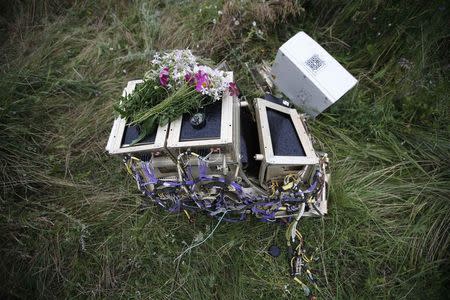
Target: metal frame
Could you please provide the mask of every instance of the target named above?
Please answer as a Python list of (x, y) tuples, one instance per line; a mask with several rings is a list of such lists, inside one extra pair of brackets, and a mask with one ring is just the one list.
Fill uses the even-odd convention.
[[(267, 163), (272, 164), (301, 165), (317, 164), (319, 161), (316, 155), (310, 139), (308, 135), (301, 119), (298, 113), (295, 109), (290, 108), (273, 103), (263, 99), (257, 98), (255, 102), (258, 126), (258, 134), (259, 132), (261, 150), (263, 151), (264, 159)], [(272, 144), (267, 113), (267, 108), (269, 108), (290, 115), (292, 121), (299, 137), (301, 143), (305, 152), (306, 156), (275, 156), (273, 152)]]
[[(221, 169), (224, 176), (228, 176), (223, 172), (224, 168), (219, 168), (221, 164), (229, 167), (229, 172), (240, 177), (249, 184), (249, 188), (244, 188), (245, 192), (266, 195), (265, 191), (251, 182), (246, 176), (242, 168), (240, 160), (240, 109), (245, 105), (227, 92), (222, 96), (221, 127), (220, 138), (207, 140), (179, 141), (181, 131), (182, 117), (164, 126), (158, 127), (154, 143), (136, 146), (121, 145), (127, 122), (122, 118), (115, 118), (106, 148), (110, 154), (126, 154), (136, 152), (152, 152), (152, 158), (154, 162), (155, 176), (161, 179), (178, 178), (175, 158), (178, 151), (184, 151), (188, 148), (196, 148), (219, 147), (223, 150), (219, 153), (211, 154), (208, 174), (218, 174)], [(314, 150), (304, 121), (297, 111), (262, 99), (255, 99), (255, 108), (260, 147), (263, 154), (259, 177), (260, 185), (265, 188), (266, 179), (270, 179), (287, 172), (292, 172), (289, 167), (297, 167), (304, 170), (303, 177), (310, 178), (311, 172), (319, 161)], [(305, 152), (305, 156), (275, 156), (273, 152), (270, 130), (267, 114), (267, 107), (275, 110), (290, 115), (301, 144)], [(317, 202), (318, 208), (323, 214), (327, 213), (327, 184), (322, 193), (321, 201)], [(128, 82), (122, 94), (124, 96), (129, 95), (142, 80), (134, 80)], [(305, 212), (305, 216), (313, 216), (318, 214), (313, 210)], [(233, 72), (227, 72), (227, 79), (233, 81)], [(197, 161), (192, 159), (191, 164), (196, 165)], [(325, 180), (328, 185), (329, 179), (328, 173)], [(194, 173), (199, 171), (193, 168)]]
[[(183, 118), (183, 115), (170, 123), (170, 128), (167, 139), (166, 148), (173, 157), (177, 157), (180, 153), (190, 149), (194, 151), (199, 148), (220, 148), (220, 153), (213, 153), (210, 157), (209, 169), (208, 173), (213, 174), (223, 174), (224, 176), (229, 173), (233, 174), (237, 173), (236, 169), (240, 169), (240, 105), (239, 100), (236, 96), (231, 96), (229, 92), (225, 91), (221, 100), (221, 114), (220, 137), (212, 139), (199, 139), (188, 141), (180, 141), (180, 137)], [(227, 81), (233, 81), (233, 72), (225, 72)], [(191, 158), (191, 163), (193, 166), (197, 165), (197, 160)], [(192, 171), (195, 175), (197, 171), (195, 167)]]
[[(219, 139), (198, 140), (188, 141), (179, 141), (180, 137), (182, 122), (182, 116), (175, 120), (170, 123), (170, 129), (167, 140), (167, 148), (170, 149), (180, 148), (201, 147), (214, 146), (229, 145), (233, 143), (233, 114), (234, 116), (233, 107), (234, 97), (229, 94), (229, 92), (225, 92), (222, 98), (221, 123), (221, 131)], [(233, 80), (233, 72), (226, 72), (227, 75), (226, 78), (231, 81)]]
[[(265, 183), (268, 179), (266, 175), (267, 168), (271, 166), (278, 166), (282, 168), (282, 166), (309, 166), (318, 164), (319, 160), (315, 152), (310, 138), (306, 130), (303, 122), (298, 112), (294, 109), (270, 102), (264, 99), (256, 98), (255, 103), (256, 118), (258, 125), (258, 129), (260, 149), (262, 151), (263, 157), (260, 169), (259, 179), (261, 186), (266, 187)], [(278, 156), (274, 155), (267, 112), (267, 108), (269, 108), (290, 115), (301, 144), (305, 152), (305, 156)]]
[[(154, 152), (157, 151), (164, 150), (165, 142), (169, 125), (167, 124), (163, 126), (158, 126), (156, 135), (154, 143), (150, 144), (140, 145), (135, 146), (121, 145), (125, 128), (128, 122), (123, 118), (119, 117), (114, 120), (112, 129), (107, 143), (106, 150), (111, 154), (125, 154), (130, 153), (150, 151)], [(136, 87), (136, 85), (143, 82), (143, 80), (134, 80), (128, 82), (122, 94), (123, 97), (132, 93)]]

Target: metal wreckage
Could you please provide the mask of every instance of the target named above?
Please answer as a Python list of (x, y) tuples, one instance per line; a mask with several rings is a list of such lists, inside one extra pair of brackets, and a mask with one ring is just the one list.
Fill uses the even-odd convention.
[[(255, 83), (265, 92), (265, 96), (251, 101), (225, 93), (221, 100), (205, 107), (202, 113), (186, 114), (171, 122), (154, 130), (138, 143), (131, 143), (140, 132), (136, 126), (119, 117), (114, 122), (106, 149), (111, 154), (123, 156), (126, 168), (136, 181), (139, 190), (153, 202), (169, 212), (184, 213), (189, 217), (191, 211), (201, 211), (222, 221), (239, 222), (253, 216), (265, 222), (282, 222), (287, 224), (286, 237), (292, 278), (303, 287), (306, 295), (313, 295), (306, 282), (317, 288), (316, 281), (309, 268), (312, 258), (307, 256), (303, 244), (303, 238), (296, 225), (303, 216), (322, 216), (327, 213), (327, 192), (329, 181), (327, 153), (316, 152), (306, 122), (308, 117), (315, 117), (340, 98), (357, 83), (356, 79), (316, 42), (303, 32), (299, 32), (280, 48), (271, 68), (266, 64), (250, 70)], [(143, 80), (129, 81), (123, 92), (123, 97), (131, 93)], [(269, 254), (279, 256), (279, 248), (271, 247)], [(285, 94), (289, 102), (275, 96)], [(306, 114), (300, 114), (294, 106), (303, 110)], [(228, 71), (227, 76), (232, 80), (233, 72)]]

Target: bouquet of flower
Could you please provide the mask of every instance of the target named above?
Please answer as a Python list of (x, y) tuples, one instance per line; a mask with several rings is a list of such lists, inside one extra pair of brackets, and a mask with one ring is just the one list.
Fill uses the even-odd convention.
[(155, 129), (159, 124), (164, 125), (185, 113), (192, 113), (204, 106), (221, 99), (224, 93), (228, 92), (232, 95), (238, 95), (238, 90), (235, 83), (227, 80), (224, 72), (205, 65), (198, 64), (197, 57), (192, 54), (190, 50), (175, 50), (170, 52), (156, 53), (152, 62), (151, 69), (145, 74), (143, 83), (138, 85), (132, 93), (121, 98), (115, 109), (118, 113), (130, 123), (139, 125), (140, 131), (139, 137), (133, 143), (138, 142)]

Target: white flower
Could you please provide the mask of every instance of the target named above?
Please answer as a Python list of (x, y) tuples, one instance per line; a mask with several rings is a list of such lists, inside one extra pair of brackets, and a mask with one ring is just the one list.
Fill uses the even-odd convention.
[(223, 13), (220, 9), (218, 12), (218, 15), (223, 15)]
[(256, 27), (257, 23), (256, 25), (256, 21), (253, 21), (252, 24), (253, 27)]
[(240, 24), (240, 23), (237, 19), (234, 23), (236, 26)]
[(171, 80), (167, 87), (169, 90), (185, 84), (185, 75), (195, 73), (201, 71), (207, 74), (208, 78), (208, 86), (202, 88), (200, 92), (205, 95), (212, 97), (215, 101), (220, 100), (224, 92), (228, 90), (229, 82), (225, 77), (225, 73), (221, 70), (215, 69), (205, 65), (198, 65), (196, 58), (189, 49), (185, 50), (176, 50), (168, 52), (155, 54), (152, 61), (153, 67), (145, 74), (144, 79), (156, 79), (163, 68), (169, 68), (169, 77)]
[(215, 18), (212, 20), (213, 24), (216, 24), (217, 22)]

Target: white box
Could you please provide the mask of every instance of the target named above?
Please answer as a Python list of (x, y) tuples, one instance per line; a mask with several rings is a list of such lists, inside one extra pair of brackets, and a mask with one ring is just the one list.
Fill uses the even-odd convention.
[[(255, 108), (257, 125), (261, 152), (263, 156), (260, 168), (259, 177), (260, 186), (267, 188), (267, 182), (275, 178), (279, 177), (283, 178), (287, 175), (300, 171), (302, 169), (310, 169), (320, 162), (315, 152), (309, 135), (306, 130), (305, 126), (297, 110), (273, 103), (266, 100), (257, 98), (255, 101)], [(291, 123), (292, 129), (297, 137), (299, 146), (303, 153), (295, 154), (290, 154), (286, 156), (282, 154), (277, 154), (274, 149), (272, 136), (283, 139), (295, 145), (295, 141), (279, 134), (275, 134), (271, 132), (271, 123), (269, 119), (269, 109), (285, 116)]]
[[(122, 142), (127, 124), (127, 120), (120, 117), (117, 117), (114, 121), (113, 125), (107, 144), (105, 148), (109, 154), (122, 154), (143, 153), (158, 152), (164, 150), (165, 144), (168, 128), (168, 124), (162, 126), (158, 126), (154, 142), (150, 143), (137, 143), (136, 145), (132, 146), (122, 143)], [(143, 83), (143, 80), (134, 80), (128, 82), (122, 94), (123, 97), (132, 93), (138, 84)]]
[[(161, 178), (174, 177), (178, 176), (176, 165), (176, 161), (165, 147), (167, 134), (169, 129), (169, 124), (157, 127), (153, 141), (143, 141), (139, 142), (134, 145), (130, 145), (125, 143), (124, 139), (126, 135), (126, 130), (128, 123), (126, 119), (119, 117), (117, 117), (114, 121), (106, 148), (109, 154), (114, 155), (131, 155), (139, 157), (142, 155), (146, 155), (153, 160), (154, 171), (157, 178)], [(132, 93), (139, 84), (143, 83), (143, 80), (132, 80), (134, 81), (129, 81), (123, 91), (122, 96), (124, 97)]]
[(279, 49), (274, 63), (272, 67), (272, 78), (276, 86), (297, 106), (301, 108), (308, 114), (315, 117), (338, 100), (357, 83), (356, 79), (325, 50), (316, 42), (304, 32), (299, 32), (285, 43)]
[[(183, 141), (180, 134), (182, 130), (183, 116), (181, 116), (170, 123), (170, 130), (167, 139), (167, 149), (173, 151), (175, 158), (179, 154), (186, 151), (186, 149), (191, 148), (191, 149), (202, 148), (221, 147), (233, 149), (236, 147), (236, 150), (231, 151), (235, 160), (239, 154), (238, 148), (235, 146), (239, 145), (239, 115), (239, 100), (235, 97), (231, 96), (227, 90), (220, 101), (221, 107), (220, 115), (221, 114), (219, 130), (219, 136), (212, 138), (205, 138)], [(233, 81), (233, 72), (227, 72), (227, 80)], [(209, 126), (207, 122), (205, 126)]]
[[(239, 99), (235, 96), (231, 96), (228, 91), (225, 91), (220, 102), (215, 105), (220, 105), (220, 123), (218, 136), (214, 137), (200, 137), (184, 140), (182, 138), (182, 130), (184, 121), (182, 116), (170, 122), (170, 129), (168, 133), (166, 145), (167, 150), (176, 158), (179, 154), (184, 152), (189, 149), (199, 154), (206, 155), (210, 152), (212, 148), (216, 149), (220, 149), (220, 152), (212, 154), (210, 158), (209, 169), (209, 173), (214, 174), (214, 169), (217, 174), (217, 165), (225, 165), (229, 168), (222, 168), (222, 172), (228, 173), (228, 169), (235, 174), (236, 169), (240, 162), (240, 108)], [(226, 72), (227, 80), (233, 82), (233, 72)], [(197, 160), (192, 160), (191, 163), (194, 167), (198, 164)], [(195, 167), (192, 172), (197, 175)], [(208, 120), (205, 127), (208, 127)], [(184, 126), (191, 126), (186, 124)]]

